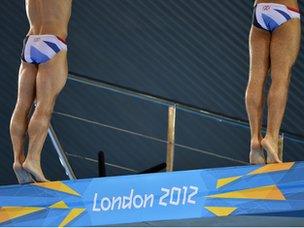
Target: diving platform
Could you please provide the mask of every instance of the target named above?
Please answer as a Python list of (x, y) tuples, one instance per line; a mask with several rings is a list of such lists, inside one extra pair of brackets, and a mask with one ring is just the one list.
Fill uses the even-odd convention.
[(117, 226), (121, 225), (144, 226), (211, 226), (215, 225), (222, 226), (240, 226), (295, 225), (300, 226), (304, 224), (304, 162), (292, 162), (288, 163), (208, 169), (124, 176), (39, 183), (24, 185), (0, 186), (0, 226)]

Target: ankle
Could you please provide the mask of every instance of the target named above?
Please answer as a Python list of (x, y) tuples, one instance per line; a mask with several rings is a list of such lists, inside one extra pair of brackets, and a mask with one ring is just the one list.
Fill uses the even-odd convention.
[(25, 161), (25, 157), (23, 153), (21, 154), (15, 155), (14, 158), (14, 163), (19, 164), (17, 163), (21, 164)]
[(28, 154), (26, 157), (25, 161), (36, 162), (40, 161), (41, 157), (38, 155), (36, 155)]
[(19, 161), (15, 161), (13, 164), (13, 169), (20, 169), (22, 166), (20, 162)]
[(29, 164), (30, 166), (35, 165), (36, 167), (36, 165), (40, 166), (40, 159), (36, 158), (27, 157), (23, 163), (22, 165), (28, 166)]
[(25, 161), (25, 156), (26, 155), (23, 154), (19, 155), (19, 159), (18, 159), (21, 164)]
[(250, 144), (251, 150), (260, 150), (262, 148), (261, 145), (260, 141), (257, 139), (252, 139), (251, 142), (251, 146)]
[(270, 141), (276, 144), (277, 144), (279, 140), (279, 136), (277, 134), (276, 136), (271, 134), (267, 134), (264, 139), (268, 141)]

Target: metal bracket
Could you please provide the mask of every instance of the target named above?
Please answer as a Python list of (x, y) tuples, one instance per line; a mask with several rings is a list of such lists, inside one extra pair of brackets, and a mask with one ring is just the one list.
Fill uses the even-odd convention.
[(59, 159), (61, 163), (65, 170), (67, 176), (72, 180), (77, 179), (69, 163), (65, 153), (54, 130), (51, 124), (50, 125), (48, 130), (48, 134), (50, 137), (54, 147), (59, 157)]

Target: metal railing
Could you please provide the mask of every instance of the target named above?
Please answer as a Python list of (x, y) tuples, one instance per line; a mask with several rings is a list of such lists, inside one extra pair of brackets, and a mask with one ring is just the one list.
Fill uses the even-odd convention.
[[(108, 128), (122, 132), (135, 135), (140, 137), (167, 144), (167, 154), (166, 158), (167, 166), (167, 171), (172, 171), (174, 167), (174, 155), (175, 147), (178, 147), (198, 152), (220, 158), (236, 162), (240, 164), (248, 164), (247, 162), (239, 160), (226, 156), (221, 155), (200, 149), (176, 143), (175, 138), (176, 109), (179, 108), (196, 112), (213, 119), (242, 127), (249, 128), (249, 124), (243, 121), (233, 119), (208, 112), (207, 111), (185, 106), (185, 105), (144, 94), (124, 88), (87, 78), (70, 74), (68, 78), (69, 80), (96, 87), (112, 91), (129, 96), (138, 97), (136, 98), (144, 99), (149, 101), (167, 105), (168, 111), (167, 140), (162, 139), (155, 137), (112, 126), (95, 121), (65, 113), (55, 111), (54, 114), (74, 119), (99, 126)], [(65, 152), (52, 126), (51, 126), (48, 132), (61, 163), (70, 179), (76, 179), (75, 175), (69, 163), (66, 155), (70, 156), (70, 153), (65, 153)], [(291, 135), (285, 133), (284, 137), (292, 140), (304, 142), (303, 140)], [(85, 158), (91, 160), (98, 161), (91, 158)]]

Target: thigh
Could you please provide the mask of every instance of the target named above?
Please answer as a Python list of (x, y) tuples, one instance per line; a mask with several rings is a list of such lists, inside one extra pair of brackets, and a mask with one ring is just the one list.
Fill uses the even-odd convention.
[(18, 86), (17, 106), (19, 105), (24, 111), (28, 111), (30, 108), (34, 100), (35, 96), (35, 88), (37, 72), (37, 67), (33, 64), (26, 63), (22, 61), (20, 65), (19, 71), (18, 84)]
[(299, 52), (300, 44), (300, 38), (301, 34), (300, 21), (299, 19), (293, 19), (283, 24), (272, 33), (271, 46), (271, 69), (273, 73), (272, 76), (274, 79), (279, 72), (279, 78), (283, 76), (280, 74), (289, 74), (290, 69), (296, 61)]
[(37, 105), (39, 105), (42, 101), (44, 105), (52, 107), (54, 103), (57, 96), (63, 88), (66, 82), (67, 78), (68, 71), (67, 66), (67, 51), (62, 51), (56, 54), (54, 58), (47, 62), (39, 65), (36, 83), (36, 93)]
[(270, 61), (270, 42), (271, 36), (269, 32), (252, 26), (250, 33), (249, 39), (249, 43), (250, 65), (250, 80), (251, 82), (260, 83), (264, 83), (266, 77), (269, 69)]

